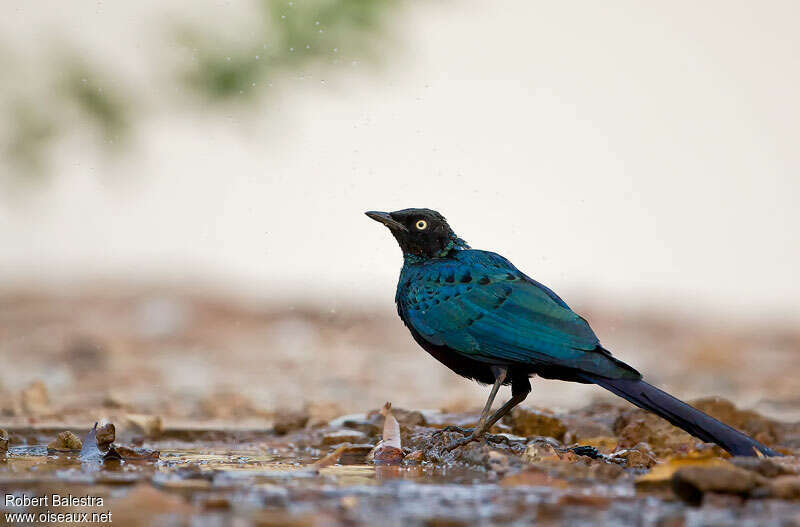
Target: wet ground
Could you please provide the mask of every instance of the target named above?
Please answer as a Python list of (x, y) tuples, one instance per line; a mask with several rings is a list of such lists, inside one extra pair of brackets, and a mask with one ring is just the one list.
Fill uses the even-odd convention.
[[(627, 407), (603, 404), (564, 414), (521, 409), (495, 429), (489, 438), (449, 452), (443, 447), (461, 436), (459, 432), (441, 432), (446, 425), (469, 426), (478, 415), (396, 410), (386, 419), (378, 412), (345, 416), (311, 427), (300, 414), (281, 415), (269, 431), (215, 426), (170, 427), (136, 416), (100, 446), (87, 430), (44, 424), (8, 428), (9, 449), (0, 462), (0, 491), (18, 497), (71, 496), (94, 500), (72, 506), (5, 504), (3, 513), (111, 513), (114, 525), (418, 525), (422, 526), (587, 524), (598, 522), (608, 525), (800, 525), (800, 461), (792, 455), (800, 452), (800, 426), (781, 424), (735, 408), (721, 400), (697, 401), (698, 405), (768, 442), (788, 456), (779, 459), (731, 458), (714, 446), (702, 444), (662, 421)], [(397, 417), (401, 448), (398, 456), (382, 456), (381, 441), (387, 443), (386, 421)], [(65, 427), (84, 437), (79, 450), (62, 451)]]
[[(734, 458), (625, 403), (535, 380), (533, 398), (496, 426), (489, 438), (449, 452), (444, 447), (462, 436), (446, 426), (474, 426), (485, 391), (452, 375), (420, 352), (390, 316), (307, 310), (278, 311), (183, 297), (144, 294), (116, 297), (49, 298), (23, 295), (0, 302), (0, 443), (0, 523), (14, 524), (9, 513), (34, 513), (34, 521), (15, 524), (60, 524), (86, 513), (88, 525), (458, 526), (463, 525), (619, 525), (623, 526), (800, 525), (800, 408), (797, 404), (800, 338), (792, 329), (763, 326), (723, 328), (617, 315), (591, 319), (600, 334), (607, 333), (619, 348), (644, 350), (628, 357), (654, 381), (786, 455), (779, 459)], [(394, 410), (378, 411), (386, 398), (396, 402)], [(73, 499), (72, 503), (55, 505), (53, 495)], [(48, 495), (47, 504), (23, 500)], [(726, 396), (697, 399), (698, 393)], [(94, 435), (89, 433), (95, 420), (101, 423)]]

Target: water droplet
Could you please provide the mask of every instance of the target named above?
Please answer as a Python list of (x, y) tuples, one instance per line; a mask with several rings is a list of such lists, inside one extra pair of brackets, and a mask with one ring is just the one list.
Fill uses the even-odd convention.
[(289, 50), (291, 52), (295, 51), (294, 50), (294, 47), (290, 47)]

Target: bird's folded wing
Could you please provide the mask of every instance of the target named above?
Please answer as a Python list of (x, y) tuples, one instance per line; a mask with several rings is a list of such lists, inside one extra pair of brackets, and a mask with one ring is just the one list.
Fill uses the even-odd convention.
[(398, 293), (398, 302), (408, 321), (423, 338), (436, 345), (444, 345), (474, 359), (491, 363), (516, 363), (564, 367), (603, 375), (616, 376), (617, 365), (599, 346), (599, 341), (585, 320), (575, 313), (551, 291), (525, 276), (505, 260), (490, 252), (484, 261), (442, 262), (419, 269)]

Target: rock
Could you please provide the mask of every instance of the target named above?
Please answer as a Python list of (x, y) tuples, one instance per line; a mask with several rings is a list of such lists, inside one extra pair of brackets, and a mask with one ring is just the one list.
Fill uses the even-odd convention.
[(96, 440), (99, 447), (104, 449), (108, 446), (115, 441), (115, 427), (113, 423), (107, 422), (97, 427), (96, 432)]
[(0, 429), (0, 453), (5, 453), (8, 449), (9, 439), (9, 435), (7, 431), (3, 429)]
[(561, 420), (554, 416), (553, 414), (542, 411), (517, 407), (503, 420), (511, 426), (514, 434), (526, 437), (540, 437), (542, 436), (555, 438), (559, 441), (563, 439), (566, 432), (566, 427)]
[(727, 400), (719, 397), (710, 397), (691, 401), (691, 405), (730, 426), (744, 432), (769, 447), (781, 441), (782, 433), (780, 424), (761, 415), (754, 411), (738, 409), (734, 404)]
[[(582, 438), (579, 442), (581, 446), (593, 447), (603, 454), (609, 454), (615, 451), (618, 445), (618, 441), (615, 437), (601, 436), (594, 437)], [(569, 430), (565, 436), (566, 438), (570, 436)]]
[(738, 467), (755, 472), (767, 478), (773, 478), (786, 475), (796, 475), (800, 474), (800, 468), (795, 464), (786, 463), (786, 458), (769, 458), (747, 457), (735, 457), (730, 460), (732, 464)]
[(615, 424), (615, 431), (619, 439), (619, 447), (624, 448), (631, 448), (640, 443), (647, 443), (658, 457), (666, 457), (678, 453), (687, 453), (695, 448), (699, 440), (657, 416), (639, 409), (623, 413)]
[(510, 463), (509, 456), (506, 455), (497, 451), (493, 450), (489, 452), (488, 461), (489, 468), (495, 472), (499, 474), (503, 474), (509, 471), (510, 467)]
[(65, 431), (58, 434), (56, 438), (48, 444), (48, 450), (63, 451), (80, 451), (82, 447), (82, 440), (71, 431)]
[(557, 450), (560, 446), (544, 440), (532, 442), (528, 445), (525, 452), (522, 456), (523, 461), (530, 463), (535, 463), (547, 458), (560, 458), (560, 454)]
[(415, 463), (421, 463), (424, 459), (424, 452), (421, 450), (415, 450), (404, 457), (406, 462)]
[(401, 463), (404, 457), (402, 449), (381, 443), (368, 455), (367, 460), (377, 465), (396, 465)]
[(793, 476), (785, 475), (774, 478), (769, 485), (769, 492), (771, 496), (779, 499), (794, 500), (800, 499), (800, 476), (792, 475)]
[(275, 413), (273, 428), (276, 434), (280, 435), (284, 435), (290, 432), (304, 428), (308, 422), (310, 417), (306, 409), (298, 411), (296, 410), (281, 410)]
[(119, 431), (119, 436), (125, 440), (130, 440), (134, 438), (143, 438), (156, 439), (163, 433), (163, 425), (161, 417), (157, 416), (140, 414), (127, 414), (122, 420)]
[(25, 413), (36, 415), (46, 414), (50, 412), (50, 404), (48, 392), (46, 386), (40, 379), (31, 384), (22, 391), (22, 408)]
[(767, 480), (758, 474), (739, 468), (731, 464), (715, 466), (689, 466), (678, 469), (672, 476), (672, 488), (676, 495), (686, 502), (697, 506), (702, 502), (704, 494), (711, 493), (732, 494), (742, 496), (746, 496), (758, 487), (766, 484)]
[(325, 446), (331, 446), (346, 443), (363, 443), (367, 438), (365, 433), (355, 430), (344, 429), (330, 432), (323, 435), (320, 443)]
[(620, 459), (625, 461), (625, 466), (629, 468), (650, 468), (657, 464), (657, 460), (649, 448), (649, 446), (644, 443), (640, 443), (633, 448), (617, 451), (611, 455), (611, 459)]
[(591, 479), (601, 481), (611, 481), (616, 479), (623, 475), (625, 472), (624, 468), (618, 464), (605, 462), (595, 462), (590, 465), (590, 469), (589, 471)]

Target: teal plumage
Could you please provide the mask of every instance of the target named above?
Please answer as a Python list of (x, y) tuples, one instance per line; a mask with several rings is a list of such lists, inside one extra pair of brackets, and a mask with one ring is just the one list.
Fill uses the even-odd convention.
[(472, 359), (489, 364), (539, 366), (545, 370), (554, 368), (575, 369), (611, 378), (640, 378), (638, 372), (614, 359), (600, 347), (598, 338), (584, 319), (572, 311), (567, 304), (549, 289), (523, 274), (502, 256), (490, 252), (468, 249), (457, 249), (446, 259), (431, 259), (421, 262), (406, 262), (401, 272), (396, 297), (400, 317), (431, 344), (448, 347)]

